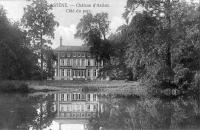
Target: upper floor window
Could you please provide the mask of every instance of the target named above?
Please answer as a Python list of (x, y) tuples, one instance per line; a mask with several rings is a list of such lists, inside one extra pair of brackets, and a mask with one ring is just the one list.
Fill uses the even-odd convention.
[(82, 59), (82, 66), (85, 66), (85, 59)]
[(92, 65), (91, 64), (90, 59), (88, 59), (88, 66)]
[(67, 66), (70, 66), (70, 59), (67, 59)]
[(81, 59), (78, 59), (77, 63), (78, 61), (77, 66), (80, 66), (80, 63)]
[(64, 94), (61, 94), (61, 101), (64, 101)]

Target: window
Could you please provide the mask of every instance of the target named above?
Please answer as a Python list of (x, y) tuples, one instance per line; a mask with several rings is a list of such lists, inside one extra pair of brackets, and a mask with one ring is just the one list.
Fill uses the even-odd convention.
[(73, 100), (75, 100), (75, 94), (73, 94), (72, 97)]
[(81, 57), (81, 53), (78, 53), (78, 57)]
[(73, 57), (76, 57), (76, 53), (73, 53)]
[(60, 65), (64, 65), (64, 59), (60, 59)]
[(71, 100), (70, 99), (70, 94), (67, 94), (67, 101)]
[(67, 57), (70, 57), (72, 55), (69, 53), (67, 53)]
[(73, 70), (73, 76), (75, 76), (75, 70)]
[(88, 66), (92, 65), (90, 63), (90, 59), (88, 59)]
[(82, 66), (85, 66), (85, 59), (82, 59)]
[(67, 59), (67, 66), (70, 66), (70, 59)]
[(70, 76), (70, 71), (71, 70), (67, 69), (67, 76)]
[(76, 66), (76, 59), (73, 59), (73, 66)]
[(64, 76), (64, 69), (61, 69), (61, 76)]
[(77, 59), (78, 61), (77, 66), (80, 66), (80, 60), (82, 59)]
[(61, 94), (61, 101), (64, 101), (64, 94)]
[(90, 70), (88, 70), (88, 76), (90, 76)]
[(93, 100), (96, 101), (97, 97), (97, 95), (95, 93), (93, 96)]
[(96, 70), (95, 69), (93, 75), (96, 76), (97, 76)]
[(90, 57), (91, 56), (90, 53), (87, 53), (87, 56)]
[(90, 94), (88, 94), (87, 97), (87, 101), (90, 101)]
[(82, 53), (81, 56), (84, 57), (85, 57), (85, 53)]
[(68, 59), (64, 59), (64, 66), (66, 66), (67, 60)]
[(87, 105), (87, 110), (90, 111), (90, 105)]

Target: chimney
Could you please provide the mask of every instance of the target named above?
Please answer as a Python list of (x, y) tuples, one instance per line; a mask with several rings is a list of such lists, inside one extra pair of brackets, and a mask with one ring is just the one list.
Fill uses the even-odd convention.
[(60, 46), (62, 46), (62, 37), (60, 37)]

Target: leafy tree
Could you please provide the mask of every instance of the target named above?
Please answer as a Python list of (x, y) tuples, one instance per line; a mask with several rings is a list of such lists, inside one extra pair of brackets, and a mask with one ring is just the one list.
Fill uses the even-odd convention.
[(6, 15), (5, 11), (2, 7), (0, 10), (0, 39), (1, 37), (0, 44), (0, 79), (8, 79), (13, 80), (26, 79), (30, 79), (36, 65), (37, 61), (37, 59), (35, 55), (30, 48), (29, 39), (27, 35), (26, 31), (22, 31), (19, 26), (19, 23), (11, 23), (8, 19)]
[(88, 13), (88, 14), (83, 16), (77, 26), (77, 32), (75, 35), (76, 38), (81, 38), (86, 44), (86, 45), (90, 47), (91, 51), (95, 56), (97, 61), (102, 61), (100, 60), (108, 61), (110, 57), (110, 54), (109, 54), (111, 46), (110, 46), (109, 42), (106, 38), (106, 36), (109, 30), (109, 26), (108, 15), (107, 13), (98, 13), (95, 15)]
[(51, 13), (52, 7), (46, 0), (32, 0), (32, 3), (25, 8), (24, 10), (24, 14), (22, 20), (23, 25), (28, 29), (28, 33), (29, 35), (32, 39), (35, 44), (35, 47), (40, 56), (41, 74), (41, 76), (43, 80), (43, 75), (44, 49), (44, 45), (47, 44), (51, 44), (50, 40), (46, 40), (49, 38), (54, 38), (54, 36), (55, 26), (58, 25), (58, 22), (54, 20), (55, 16)]

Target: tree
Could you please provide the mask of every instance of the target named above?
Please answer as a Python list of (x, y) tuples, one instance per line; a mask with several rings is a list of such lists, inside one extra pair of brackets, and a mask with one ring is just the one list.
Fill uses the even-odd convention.
[(106, 38), (106, 36), (109, 30), (109, 26), (108, 15), (107, 13), (98, 13), (95, 15), (94, 15), (90, 13), (88, 14), (83, 16), (77, 26), (77, 32), (75, 35), (76, 38), (81, 38), (86, 44), (86, 45), (90, 47), (91, 51), (95, 56), (97, 61), (102, 61), (100, 60), (108, 61), (109, 57), (110, 59), (110, 53), (109, 55), (110, 50), (110, 46), (109, 42)]
[(48, 4), (46, 0), (33, 0), (30, 6), (29, 4), (24, 10), (24, 14), (22, 20), (22, 22), (27, 29), (28, 29), (28, 33), (29, 35), (32, 39), (35, 44), (36, 50), (39, 52), (40, 58), (42, 80), (43, 78), (43, 71), (44, 53), (44, 45), (46, 44), (50, 44), (51, 42), (46, 38), (54, 38), (54, 36), (55, 26), (58, 25), (58, 22), (54, 20), (55, 16), (50, 12), (52, 10), (52, 6), (49, 4)]
[(31, 74), (35, 71), (34, 68), (37, 64), (37, 60), (36, 56), (31, 49), (30, 46), (29, 38), (27, 37), (27, 33), (21, 29), (20, 28), (19, 23), (11, 23), (7, 17), (4, 9), (2, 7), (0, 10), (0, 40), (0, 79), (18, 80), (23, 79), (31, 79)]
[[(159, 31), (158, 29), (160, 35), (158, 35), (161, 43), (163, 44), (164, 55), (163, 59), (164, 63), (164, 68), (170, 70), (168, 71), (172, 71), (172, 47), (175, 43), (175, 40), (172, 34), (174, 33), (173, 26), (172, 16), (174, 7), (178, 4), (180, 3), (179, 0), (137, 0), (128, 0), (127, 3), (126, 10), (123, 16), (128, 20), (131, 13), (134, 13), (138, 7), (142, 8), (143, 10), (147, 12), (149, 16), (156, 18), (160, 23)], [(173, 73), (170, 72), (169, 78), (170, 82), (173, 78)]]

